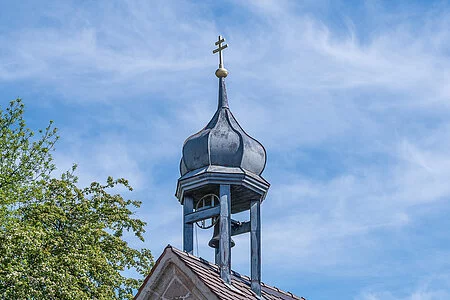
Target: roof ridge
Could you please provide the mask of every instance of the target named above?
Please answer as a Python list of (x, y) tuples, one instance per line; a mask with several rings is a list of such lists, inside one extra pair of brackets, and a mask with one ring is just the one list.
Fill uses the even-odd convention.
[[(182, 259), (181, 255), (194, 260), (201, 264), (201, 265), (209, 267), (210, 270), (218, 274), (219, 270), (219, 266), (216, 264), (205, 259), (201, 257), (196, 256), (193, 254), (179, 249), (170, 245), (166, 247), (170, 247), (172, 251)], [(261, 281), (261, 286), (267, 289), (297, 300), (306, 300), (306, 298), (298, 296), (289, 291), (282, 290), (277, 287), (269, 285)], [(232, 281), (241, 282), (247, 285), (252, 281), (248, 275), (244, 275), (236, 271), (232, 270)], [(245, 296), (239, 289), (232, 285), (233, 287), (233, 291)], [(189, 265), (187, 266), (195, 273), (197, 272)], [(249, 290), (253, 294), (256, 296), (253, 291)], [(269, 291), (265, 291), (266, 294), (269, 294)]]
[[(180, 256), (182, 255), (196, 260), (204, 265), (206, 265), (200, 258), (186, 251), (182, 251), (176, 248), (173, 248), (172, 246), (172, 251), (182, 260), (184, 259)], [(211, 291), (214, 294), (219, 298), (217, 299), (221, 299), (220, 295), (213, 289), (207, 284), (209, 283), (204, 282), (204, 284), (208, 286), (208, 287)], [(198, 276), (199, 276), (198, 272), (188, 264), (184, 261), (184, 262), (189, 269)], [(202, 259), (208, 263), (208, 266), (210, 266), (209, 261)], [(214, 272), (216, 272), (216, 270), (212, 268), (209, 269), (213, 269)], [(223, 280), (221, 277), (220, 279), (223, 281)], [(228, 286), (227, 284), (227, 288), (230, 288)]]
[(219, 266), (214, 263), (210, 262), (207, 260), (201, 257), (198, 257), (186, 251), (178, 249), (174, 247), (172, 247), (170, 248), (179, 254), (181, 254), (196, 260), (197, 261), (205, 265), (207, 265), (213, 269), (217, 268), (218, 270)]

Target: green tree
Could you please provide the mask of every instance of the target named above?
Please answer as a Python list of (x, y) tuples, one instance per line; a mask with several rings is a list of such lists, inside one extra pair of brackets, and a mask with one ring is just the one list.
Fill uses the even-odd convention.
[(145, 223), (134, 217), (133, 209), (140, 207), (140, 201), (126, 200), (121, 195), (112, 193), (117, 185), (133, 190), (125, 179), (108, 178), (105, 184), (94, 182), (87, 187), (82, 188), (77, 185), (76, 166), (56, 179), (52, 175), (55, 169), (51, 154), (58, 138), (51, 122), (46, 129), (39, 131), (38, 137), (26, 126), (23, 116), (24, 104), (19, 99), (14, 101), (4, 110), (0, 110), (0, 299), (130, 299), (141, 281), (124, 275), (124, 270), (133, 270), (144, 276), (149, 272), (153, 264), (153, 257), (148, 249), (134, 249), (123, 238), (123, 232), (129, 231), (142, 241)]

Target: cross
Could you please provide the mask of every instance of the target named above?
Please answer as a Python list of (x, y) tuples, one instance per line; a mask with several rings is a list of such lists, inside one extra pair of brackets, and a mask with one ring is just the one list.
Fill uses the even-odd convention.
[(229, 46), (226, 44), (223, 45), (221, 44), (225, 42), (225, 39), (221, 36), (219, 34), (218, 39), (218, 41), (214, 43), (219, 47), (217, 49), (213, 50), (213, 54), (219, 52), (219, 68), (223, 68), (223, 63), (222, 50), (223, 50)]

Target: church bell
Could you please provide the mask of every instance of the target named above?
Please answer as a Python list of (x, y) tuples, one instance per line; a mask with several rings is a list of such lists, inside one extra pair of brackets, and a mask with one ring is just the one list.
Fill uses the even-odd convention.
[[(220, 226), (218, 222), (214, 227), (214, 231), (213, 236), (209, 242), (208, 245), (212, 248), (218, 249), (219, 248), (220, 234)], [(231, 247), (235, 247), (235, 243), (232, 238), (231, 241)]]

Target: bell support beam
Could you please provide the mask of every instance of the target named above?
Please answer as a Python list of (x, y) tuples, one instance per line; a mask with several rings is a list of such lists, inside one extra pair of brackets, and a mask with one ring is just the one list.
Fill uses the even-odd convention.
[(184, 197), (183, 206), (183, 250), (189, 253), (193, 254), (193, 223), (187, 223), (186, 221), (186, 217), (193, 212), (193, 198), (191, 197), (186, 196)]
[(219, 221), (220, 227), (219, 254), (220, 259), (219, 263), (220, 271), (220, 276), (226, 283), (231, 284), (231, 194), (230, 185), (226, 184), (221, 184), (219, 193), (220, 195), (220, 217)]
[(200, 221), (217, 216), (220, 214), (220, 207), (218, 206), (214, 206), (216, 207), (212, 207), (198, 210), (197, 211), (186, 214), (185, 215), (184, 222), (187, 223), (194, 223)]
[(261, 204), (259, 200), (252, 200), (250, 207), (250, 227), (251, 261), (251, 287), (252, 291), (256, 293), (261, 298), (261, 229), (260, 208), (260, 204)]
[(233, 220), (231, 220), (231, 236), (234, 236), (250, 232), (251, 226), (250, 221), (244, 222), (240, 222)]

